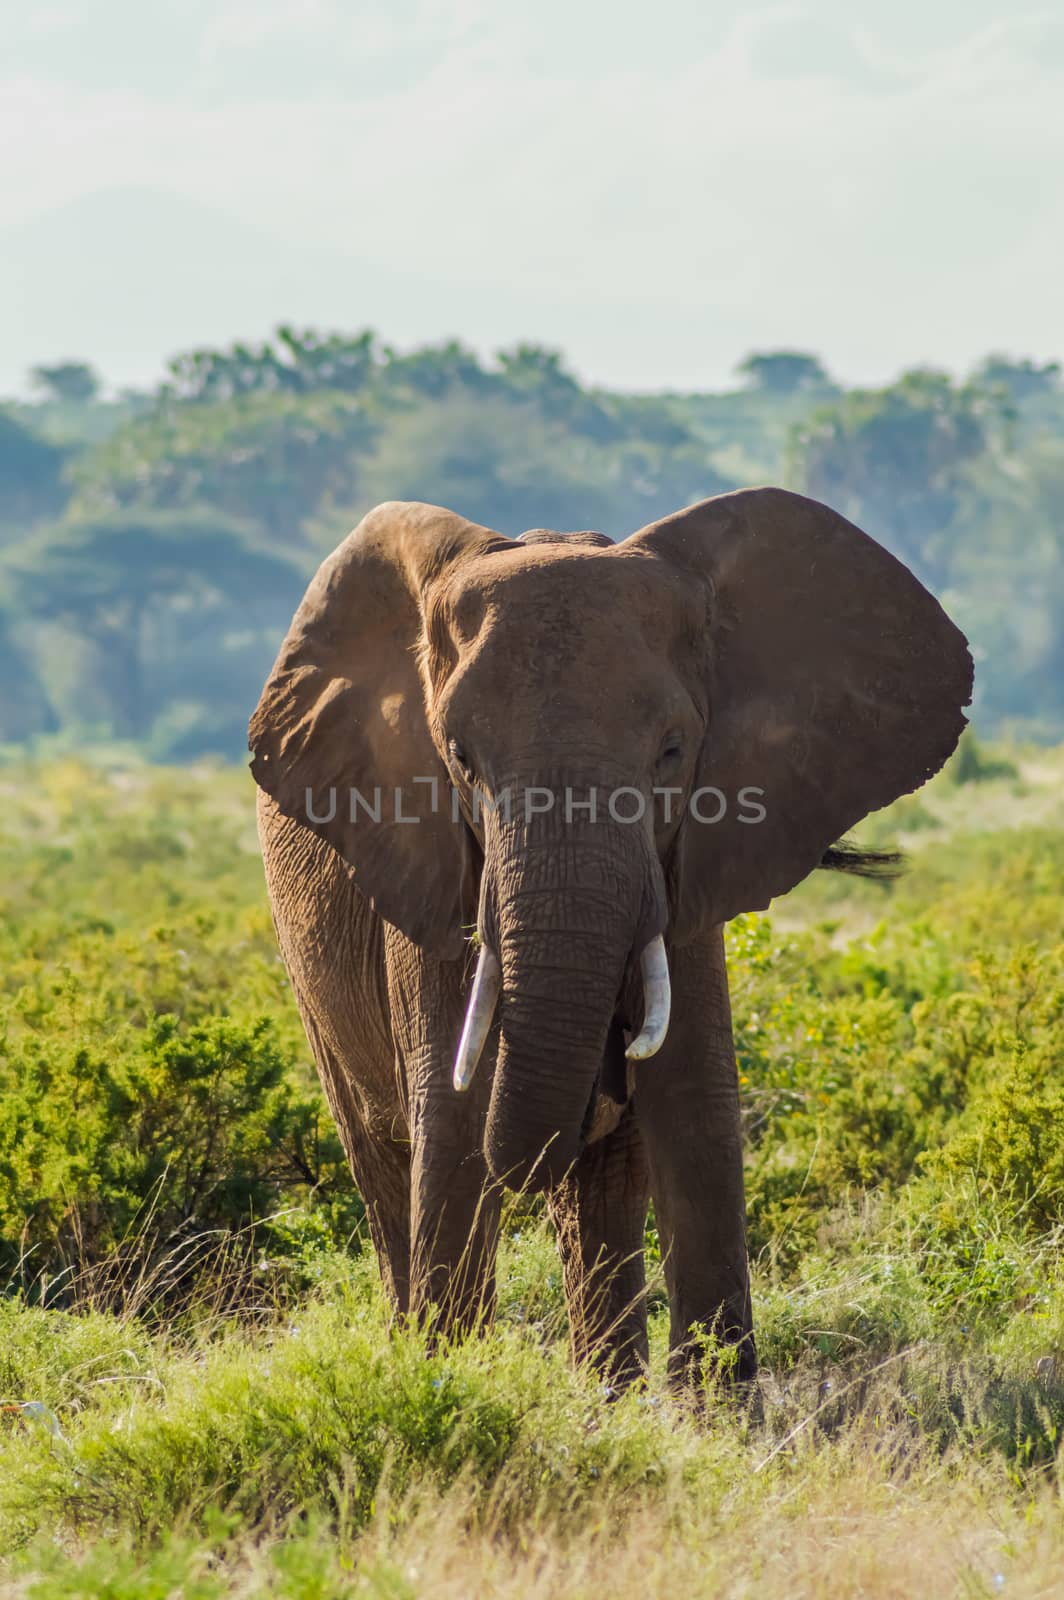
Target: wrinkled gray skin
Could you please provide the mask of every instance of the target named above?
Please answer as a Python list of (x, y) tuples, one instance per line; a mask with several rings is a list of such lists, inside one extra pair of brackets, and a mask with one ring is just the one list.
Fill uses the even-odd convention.
[[(446, 1331), (491, 1315), (501, 1186), (544, 1190), (558, 1234), (575, 1353), (622, 1383), (643, 1371), (647, 1352), (642, 1243), (649, 1198), (654, 1201), (670, 1302), (672, 1375), (680, 1381), (697, 1371), (708, 1331), (740, 1347), (732, 1371), (742, 1379), (755, 1371), (744, 1219), (740, 1118), (721, 924), (794, 886), (857, 819), (923, 782), (950, 754), (964, 724), (972, 670), (964, 639), (909, 571), (831, 510), (770, 488), (719, 496), (612, 546), (598, 536), (533, 534), (512, 542), (439, 508), (397, 502), (374, 510), (320, 570), (297, 614), (251, 724), (261, 840), (277, 933), (319, 1072), (367, 1211), (384, 1283), (397, 1313), (432, 1311)], [(469, 1093), (456, 1093), (451, 1075), (476, 957), (472, 927), (501, 964), (502, 991), (485, 1054)], [(624, 1042), (642, 1023), (641, 951), (664, 932), (671, 970), (672, 1020), (663, 1046), (649, 1061), (624, 1063)], [(606, 796), (622, 785), (646, 797), (646, 817), (634, 824), (563, 807), (560, 796)], [(550, 813), (474, 811), (472, 784), (492, 798), (540, 784), (560, 798)], [(402, 785), (404, 826), (386, 801), (380, 822), (348, 811), (349, 788), (367, 796)], [(729, 798), (729, 814), (714, 826), (694, 821), (689, 796), (709, 784)], [(763, 791), (764, 821), (743, 822), (735, 797), (748, 785)], [(415, 777), (438, 779), (443, 799), (437, 813)], [(457, 821), (450, 816), (447, 785), (461, 797)]]

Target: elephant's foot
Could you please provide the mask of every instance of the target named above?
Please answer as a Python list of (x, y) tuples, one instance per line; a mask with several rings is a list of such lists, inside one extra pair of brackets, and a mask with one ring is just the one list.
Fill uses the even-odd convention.
[(701, 1404), (713, 1396), (730, 1399), (744, 1405), (759, 1406), (758, 1365), (755, 1339), (752, 1330), (725, 1326), (721, 1316), (700, 1329), (689, 1326), (688, 1335), (671, 1346), (668, 1361), (669, 1387), (678, 1395), (688, 1397)]

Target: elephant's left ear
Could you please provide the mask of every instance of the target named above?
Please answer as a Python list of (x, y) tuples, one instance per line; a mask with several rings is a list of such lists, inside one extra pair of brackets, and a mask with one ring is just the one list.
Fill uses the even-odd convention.
[(697, 783), (721, 791), (728, 808), (718, 823), (696, 821), (721, 810), (717, 797), (706, 797), (686, 815), (680, 839), (675, 934), (682, 939), (745, 910), (762, 909), (816, 868), (825, 850), (864, 816), (919, 786), (945, 763), (965, 726), (974, 670), (966, 640), (935, 599), (902, 563), (837, 513), (817, 502), (773, 487), (718, 496), (649, 526), (625, 541), (617, 553), (657, 557), (702, 585), (708, 601), (704, 696), (709, 715)]
[(430, 732), (418, 656), (423, 640), (423, 610), (427, 589), (469, 559), (506, 543), (496, 534), (440, 507), (391, 501), (372, 510), (317, 571), (297, 611), (248, 727), (254, 779), (283, 813), (327, 842), (354, 871), (354, 883), (376, 911), (414, 942), (444, 960), (458, 958), (466, 948), (463, 924), (474, 918), (469, 831), (453, 815), (448, 796), (448, 774)]

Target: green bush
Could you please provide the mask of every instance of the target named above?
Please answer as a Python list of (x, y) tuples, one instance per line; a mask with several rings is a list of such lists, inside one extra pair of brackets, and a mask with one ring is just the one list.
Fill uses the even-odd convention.
[(240, 1228), (271, 1215), (293, 1192), (315, 1190), (323, 1181), (321, 1105), (295, 1088), (268, 1018), (247, 1025), (223, 1018), (189, 1026), (172, 1016), (156, 1016), (116, 1037), (106, 1051), (37, 1030), (0, 1056), (0, 1232), (10, 1273), (19, 1259), (35, 1278), (71, 1265), (89, 1267), (139, 1231), (167, 1248), (179, 1237)]
[[(361, 1215), (275, 946), (251, 824), (251, 780), (228, 770), (154, 771), (116, 753), (109, 771), (62, 759), (0, 768), (0, 1245), (13, 1293), (0, 1302), (0, 1542), (27, 1594), (52, 1595), (421, 1593), (432, 1587), (420, 1572), (444, 1516), (457, 1551), (440, 1587), (491, 1587), (484, 1550), (541, 1550), (553, 1593), (557, 1552), (588, 1530), (648, 1526), (654, 1550), (698, 1544), (704, 1567), (729, 1517), (734, 1546), (707, 1583), (720, 1593), (733, 1581), (768, 1497), (778, 1508), (751, 1563), (792, 1544), (795, 1516), (825, 1526), (855, 1483), (894, 1508), (917, 1486), (936, 1506), (947, 1485), (968, 1484), (975, 1516), (1024, 1517), (1043, 1479), (1055, 1484), (1064, 1418), (1064, 1069), (1064, 816), (1055, 813), (1058, 756), (1043, 754), (1018, 788), (937, 780), (920, 799), (937, 826), (913, 830), (906, 802), (870, 822), (866, 838), (912, 832), (910, 870), (891, 886), (818, 874), (768, 915), (736, 918), (727, 935), (746, 1150), (755, 1315), (764, 1374), (755, 1411), (711, 1401), (695, 1426), (663, 1392), (668, 1322), (656, 1228), (648, 1226), (651, 1373), (647, 1389), (612, 1405), (595, 1377), (569, 1364), (559, 1261), (539, 1198), (506, 1206), (495, 1332), (453, 1345), (387, 1322), (371, 1253), (345, 1244)], [(423, 1545), (411, 1556), (400, 1541), (421, 1507)]]
[(1031, 1230), (1041, 1233), (1064, 1222), (1064, 1075), (1057, 1063), (1034, 1059), (1019, 1049), (1009, 1071), (981, 1098), (973, 1126), (955, 1135), (943, 1149), (927, 1158), (931, 1170), (969, 1175), (978, 1188), (1005, 1204), (1021, 1209)]
[[(321, 1096), (277, 952), (247, 818), (252, 799), (250, 779), (223, 769), (188, 775), (139, 768), (108, 773), (71, 763), (10, 769), (0, 860), (5, 869), (0, 945), (0, 1269), (11, 1283), (54, 1297), (76, 1298), (88, 1285), (129, 1283), (128, 1265), (142, 1280), (151, 1262), (168, 1261), (158, 1282), (191, 1281), (197, 1266), (218, 1258), (219, 1235), (242, 1235), (242, 1255), (265, 1251), (266, 1266), (283, 1257), (297, 1279), (314, 1278), (322, 1252), (358, 1229), (362, 1216), (335, 1128)], [(298, 1214), (264, 1220), (294, 1206)], [(97, 1272), (115, 1259), (115, 1274)]]

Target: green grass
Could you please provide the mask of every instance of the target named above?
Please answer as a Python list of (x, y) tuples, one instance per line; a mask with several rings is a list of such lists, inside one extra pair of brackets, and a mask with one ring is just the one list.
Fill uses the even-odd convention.
[[(818, 1263), (788, 1289), (758, 1283), (766, 1375), (762, 1420), (713, 1395), (703, 1417), (679, 1409), (657, 1384), (612, 1404), (589, 1375), (573, 1371), (563, 1345), (528, 1322), (516, 1300), (491, 1335), (433, 1351), (411, 1330), (388, 1332), (373, 1274), (357, 1262), (306, 1301), (295, 1320), (252, 1329), (220, 1323), (194, 1337), (146, 1336), (131, 1323), (9, 1305), (4, 1315), (4, 1384), (51, 1407), (63, 1437), (28, 1419), (7, 1428), (0, 1453), (0, 1529), (11, 1579), (35, 1594), (182, 1594), (198, 1572), (208, 1594), (429, 1593), (461, 1544), (466, 1562), (509, 1562), (505, 1592), (518, 1593), (529, 1544), (550, 1547), (555, 1562), (603, 1560), (638, 1526), (642, 1541), (668, 1547), (670, 1570), (713, 1544), (716, 1581), (753, 1581), (780, 1540), (794, 1540), (796, 1562), (811, 1560), (809, 1518), (821, 1533), (849, 1518), (870, 1529), (888, 1505), (932, 1529), (934, 1508), (948, 1521), (962, 1505), (956, 1551), (976, 1532), (989, 1553), (963, 1557), (971, 1594), (996, 1571), (1016, 1571), (1010, 1592), (1025, 1593), (1022, 1551), (1045, 1530), (1056, 1495), (1055, 1449), (1064, 1414), (1064, 1386), (1044, 1358), (1064, 1342), (1064, 1292), (1051, 1292), (1031, 1325), (982, 1339), (941, 1323), (904, 1262), (876, 1259), (863, 1273)], [(547, 1261), (538, 1229), (511, 1253)], [(420, 1586), (398, 1554), (422, 1543)], [(550, 1294), (543, 1282), (530, 1286), (531, 1304)], [(873, 1593), (897, 1592), (880, 1578)], [(629, 1574), (619, 1592), (638, 1592)]]
[(904, 840), (912, 868), (893, 888), (819, 875), (766, 916), (738, 919), (728, 936), (747, 1141), (747, 1172), (762, 1383), (750, 1406), (709, 1393), (700, 1407), (679, 1406), (663, 1385), (666, 1321), (659, 1282), (651, 1286), (652, 1375), (646, 1389), (614, 1402), (568, 1359), (557, 1253), (536, 1204), (513, 1208), (500, 1264), (500, 1318), (494, 1331), (449, 1347), (388, 1323), (352, 1193), (275, 950), (254, 841), (250, 779), (236, 771), (90, 767), (71, 761), (0, 768), (0, 1007), (0, 1243), (8, 1287), (0, 1325), (0, 1592), (36, 1597), (548, 1595), (781, 1595), (1044, 1595), (1055, 1591), (1062, 1557), (1059, 1449), (1064, 1420), (1064, 947), (1064, 752), (1016, 752), (1006, 764), (983, 751), (864, 828), (865, 838)]

